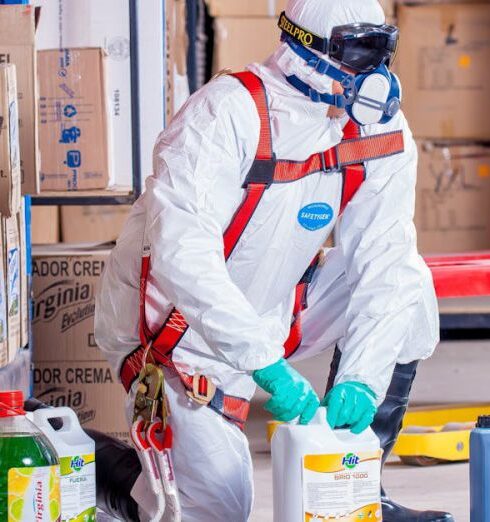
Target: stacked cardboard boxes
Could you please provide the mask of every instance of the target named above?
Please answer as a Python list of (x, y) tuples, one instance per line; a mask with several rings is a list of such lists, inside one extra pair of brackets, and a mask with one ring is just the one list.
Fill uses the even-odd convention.
[(84, 427), (91, 427), (127, 440), (127, 426), (124, 416), (125, 391), (94, 341), (94, 320), (96, 288), (110, 250), (103, 246), (94, 247), (59, 244), (33, 248), (33, 291), (34, 307), (32, 327), (35, 350), (33, 358), (34, 370), (34, 394), (38, 399), (55, 406), (69, 406), (76, 411)]
[(490, 58), (490, 3), (459, 2), (433, 2), (417, 5), (398, 5), (397, 13), (401, 36), (397, 67), (404, 89), (403, 108), (418, 144), (419, 158), (416, 211), (419, 249), (424, 253), (462, 252), (490, 248), (490, 216), (487, 203), (490, 196), (490, 122), (487, 117), (490, 110), (490, 85), (487, 71)]
[(21, 174), (18, 127), (18, 97), (16, 85), (16, 68), (14, 64), (0, 65), (0, 367), (13, 361), (19, 349), (28, 343), (28, 297), (26, 267), (25, 211), (20, 193), (21, 183)]

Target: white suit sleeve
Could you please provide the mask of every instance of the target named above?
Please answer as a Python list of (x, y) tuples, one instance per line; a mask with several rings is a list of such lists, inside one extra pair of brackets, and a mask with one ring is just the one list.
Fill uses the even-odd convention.
[[(346, 274), (351, 293), (351, 297), (346, 314), (346, 333), (340, 344), (343, 353), (336, 382), (359, 381), (369, 386), (375, 393), (380, 404), (383, 400), (390, 382), (393, 370), (413, 327), (413, 320), (420, 321), (417, 334), (417, 342), (427, 343), (427, 352), (431, 352), (438, 341), (438, 317), (432, 280), (429, 270), (417, 252), (415, 228), (413, 222), (417, 165), (417, 149), (403, 114), (399, 114), (389, 125), (370, 126), (369, 133), (376, 134), (402, 128), (404, 132), (405, 153), (367, 163), (367, 179), (347, 207), (341, 220), (339, 236), (341, 249), (346, 260)], [(421, 315), (428, 315), (420, 322)]]
[(185, 318), (192, 329), (199, 334), (215, 353), (217, 358), (239, 370), (250, 371), (264, 367), (277, 361), (283, 354), (283, 348), (243, 294), (230, 278), (224, 259), (223, 233), (245, 194), (241, 186), (257, 147), (259, 131), (259, 118), (249, 94), (233, 78), (221, 78), (210, 83), (189, 101), (158, 140), (154, 154), (154, 175), (147, 181), (146, 204), (147, 213), (146, 232), (147, 240), (151, 246), (151, 277)]

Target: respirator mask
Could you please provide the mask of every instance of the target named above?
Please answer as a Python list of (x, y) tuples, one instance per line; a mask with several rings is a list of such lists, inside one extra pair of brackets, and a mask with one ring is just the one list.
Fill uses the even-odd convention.
[[(279, 20), (279, 26), (282, 31), (282, 38), (297, 55), (305, 61), (306, 65), (340, 83), (343, 88), (343, 94), (321, 93), (294, 75), (286, 76), (286, 80), (294, 87), (315, 102), (322, 102), (345, 110), (351, 119), (361, 125), (389, 122), (394, 117), (400, 108), (401, 100), (401, 85), (396, 75), (388, 70), (395, 56), (399, 37), (399, 29), (393, 25), (353, 24), (334, 27), (330, 38), (323, 38), (295, 24), (283, 12)], [(349, 71), (344, 71), (318, 56), (311, 49), (318, 51)]]

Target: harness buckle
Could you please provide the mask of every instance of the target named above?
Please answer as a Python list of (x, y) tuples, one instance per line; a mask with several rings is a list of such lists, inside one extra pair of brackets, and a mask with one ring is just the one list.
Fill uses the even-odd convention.
[(337, 147), (335, 146), (321, 153), (320, 154), (321, 163), (322, 167), (322, 171), (327, 174), (331, 174), (335, 172), (339, 172), (340, 168), (339, 169), (338, 158)]
[(134, 407), (133, 422), (137, 421), (139, 417), (144, 421), (145, 425), (151, 424), (159, 414), (159, 407), (163, 402), (163, 388), (164, 378), (163, 371), (156, 365), (148, 362), (141, 370), (139, 378)]
[(208, 405), (213, 399), (216, 393), (216, 385), (207, 377), (198, 373), (193, 375), (192, 384), (192, 390), (187, 391), (186, 393), (192, 400), (201, 405)]

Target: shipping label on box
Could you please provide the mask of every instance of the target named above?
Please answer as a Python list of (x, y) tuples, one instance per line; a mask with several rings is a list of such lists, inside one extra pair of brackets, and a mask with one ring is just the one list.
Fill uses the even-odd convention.
[(490, 147), (471, 145), (454, 145), (436, 144), (429, 142), (418, 142), (419, 156), (415, 221), (417, 230), (419, 249), (424, 253), (463, 252), (490, 248)]
[(0, 368), (8, 363), (8, 343), (7, 320), (7, 301), (6, 280), (5, 253), (5, 246), (2, 221), (0, 218)]
[(61, 244), (48, 247), (33, 247), (33, 290), (34, 298), (33, 341), (36, 347), (34, 354), (34, 389), (36, 397), (56, 406), (65, 405), (74, 408), (84, 425), (109, 433), (128, 433), (124, 413), (125, 391), (95, 343), (94, 330), (95, 295), (98, 282), (110, 251), (106, 247), (97, 249), (75, 248), (68, 250)]
[(21, 179), (18, 122), (18, 108), (15, 65), (0, 65), (0, 214), (9, 217), (19, 211), (21, 198)]
[(19, 127), (22, 194), (34, 194), (39, 193), (38, 154), (37, 82), (36, 75), (35, 30), (34, 7), (29, 5), (0, 5), (0, 63), (8, 63), (16, 65), (19, 114)]
[(40, 101), (39, 106), (40, 124), (41, 176), (41, 190), (72, 191), (90, 189), (105, 189), (110, 182), (109, 161), (109, 145), (104, 66), (104, 54), (102, 49), (64, 49), (39, 52), (38, 57)]
[(490, 85), (487, 72), (490, 59), (490, 3), (483, 4), (445, 4), (414, 6), (400, 6), (398, 12), (401, 37), (396, 65), (403, 87), (403, 108), (415, 136), (419, 138), (490, 140)]
[(18, 224), (18, 214), (8, 218), (2, 218), (5, 250), (6, 281), (7, 293), (7, 322), (9, 363), (14, 359), (21, 344), (21, 317), (20, 313), (21, 307), (21, 248)]

